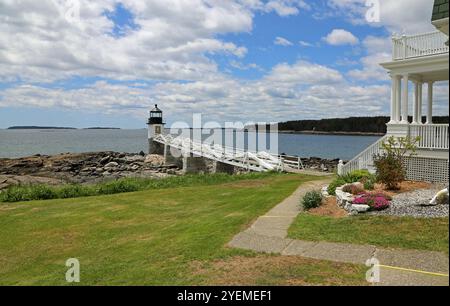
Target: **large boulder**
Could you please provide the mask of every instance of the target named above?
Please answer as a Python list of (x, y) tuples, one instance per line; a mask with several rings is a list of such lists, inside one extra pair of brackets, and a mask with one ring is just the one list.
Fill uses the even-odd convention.
[(147, 155), (144, 161), (147, 164), (149, 164), (153, 166), (159, 166), (163, 165), (165, 161), (163, 156), (158, 155), (154, 155), (150, 154), (152, 155)]
[(107, 164), (103, 167), (107, 170), (110, 170), (115, 169), (120, 166), (119, 165), (117, 162), (111, 162)]

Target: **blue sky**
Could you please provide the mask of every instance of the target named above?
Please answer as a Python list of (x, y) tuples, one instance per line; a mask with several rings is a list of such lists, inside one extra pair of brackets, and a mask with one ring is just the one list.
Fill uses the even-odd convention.
[[(32, 0), (18, 3), (0, 1), (0, 70), (0, 128), (16, 125), (46, 125), (79, 127), (98, 126), (112, 126), (126, 128), (144, 128), (148, 110), (157, 102), (164, 111), (169, 123), (180, 120), (189, 122), (193, 113), (202, 113), (206, 120), (227, 121), (276, 121), (374, 115), (388, 115), (390, 86), (386, 72), (377, 64), (390, 58), (390, 37), (393, 32), (425, 32), (433, 29), (430, 23), (431, 5), (429, 0), (381, 0), (381, 21), (375, 24), (366, 22), (364, 18), (367, 9), (362, 0), (326, 0), (318, 1), (296, 0), (238, 0), (222, 2), (204, 0), (180, 1), (105, 0), (93, 2), (78, 0), (79, 8), (71, 2), (47, 0), (37, 7)], [(448, 83), (437, 86), (436, 114), (448, 114)], [(403, 18), (402, 9), (407, 2), (410, 9), (409, 15)]]

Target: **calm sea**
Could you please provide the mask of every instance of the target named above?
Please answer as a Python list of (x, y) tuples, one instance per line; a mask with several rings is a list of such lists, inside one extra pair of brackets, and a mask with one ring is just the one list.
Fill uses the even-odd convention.
[[(103, 151), (111, 151), (135, 153), (142, 151), (146, 152), (148, 147), (147, 136), (147, 130), (141, 129), (139, 130), (0, 130), (0, 157), (8, 158), (29, 156), (37, 154), (50, 155), (69, 152), (73, 153)], [(368, 146), (377, 141), (380, 137), (366, 136), (344, 136), (322, 135), (279, 134), (279, 153), (283, 153), (305, 157), (337, 158), (348, 160), (352, 158)]]

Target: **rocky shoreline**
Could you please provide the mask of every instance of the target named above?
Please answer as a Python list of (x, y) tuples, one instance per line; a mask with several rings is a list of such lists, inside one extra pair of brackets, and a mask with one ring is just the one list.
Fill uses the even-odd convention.
[[(143, 152), (135, 154), (129, 153), (107, 152), (96, 152), (94, 153), (67, 153), (53, 156), (39, 155), (28, 157), (12, 159), (0, 159), (0, 190), (5, 189), (13, 185), (40, 184), (58, 185), (68, 183), (75, 183), (88, 184), (128, 177), (162, 178), (177, 175), (183, 175), (182, 170), (175, 165), (164, 165), (164, 157), (156, 155), (147, 155)], [(310, 158), (301, 158), (306, 169), (328, 172), (334, 171), (338, 164), (339, 160), (327, 160), (314, 157)]]
[(64, 183), (94, 183), (126, 177), (162, 178), (172, 175), (181, 175), (180, 169), (175, 166), (163, 166), (164, 161), (161, 156), (150, 155), (146, 155), (142, 152), (139, 154), (131, 154), (112, 152), (97, 152), (93, 153), (70, 154), (70, 153), (51, 156), (45, 156), (37, 155), (30, 157), (11, 159), (0, 159), (0, 190), (7, 188), (12, 185), (25, 184), (36, 184), (43, 183), (53, 185)]

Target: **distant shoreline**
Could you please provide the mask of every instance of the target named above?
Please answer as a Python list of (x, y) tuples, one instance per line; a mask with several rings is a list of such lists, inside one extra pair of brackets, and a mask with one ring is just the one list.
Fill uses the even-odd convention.
[(11, 126), (13, 127), (8, 127), (7, 130), (120, 130), (120, 128), (108, 127), (97, 127), (81, 128), (81, 129), (70, 127), (58, 127), (38, 126)]
[(325, 135), (346, 136), (383, 136), (386, 134), (382, 133), (364, 132), (351, 132), (331, 131), (277, 131), (281, 134), (294, 134), (315, 135)]

